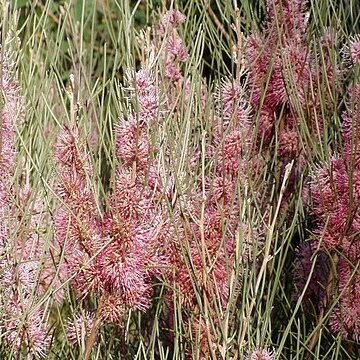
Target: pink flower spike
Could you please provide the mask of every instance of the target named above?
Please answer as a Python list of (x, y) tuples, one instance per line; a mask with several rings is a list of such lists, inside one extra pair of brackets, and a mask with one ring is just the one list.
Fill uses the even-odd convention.
[(132, 69), (128, 70), (125, 74), (125, 78), (129, 86), (128, 90), (136, 92), (146, 92), (148, 91), (154, 87), (154, 79), (150, 74), (150, 73), (147, 69), (143, 68), (138, 71), (135, 73)]
[(177, 60), (181, 62), (186, 62), (188, 58), (188, 55), (186, 47), (183, 42), (183, 40), (176, 34), (174, 33), (170, 35), (168, 42), (168, 48), (169, 54), (170, 54), (174, 57), (174, 61)]
[(174, 9), (167, 11), (163, 16), (162, 20), (162, 24), (163, 30), (165, 30), (169, 27), (170, 28), (175, 28), (184, 23), (185, 23), (186, 19), (186, 18), (180, 11), (176, 9)]

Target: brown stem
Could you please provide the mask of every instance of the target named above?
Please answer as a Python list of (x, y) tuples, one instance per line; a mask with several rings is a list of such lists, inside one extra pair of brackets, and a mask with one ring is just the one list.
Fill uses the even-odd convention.
[(216, 15), (212, 9), (208, 0), (204, 0), (204, 3), (207, 11), (210, 17), (211, 17), (215, 24), (226, 39), (231, 45), (232, 43), (231, 39), (229, 35), (226, 31), (222, 24), (219, 20)]
[(97, 337), (100, 327), (100, 322), (98, 318), (94, 323), (90, 334), (88, 338), (86, 343), (84, 359), (87, 360), (91, 359), (90, 358), (91, 352)]
[[(60, 21), (59, 20), (51, 11), (47, 11), (47, 16), (52, 19), (55, 24), (59, 25)], [(44, 5), (40, 2), (38, 1), (36, 4), (36, 6), (40, 8), (42, 11), (46, 11), (46, 9)]]
[(90, 358), (91, 352), (96, 340), (97, 336), (99, 332), (101, 322), (100, 317), (100, 313), (102, 309), (102, 302), (101, 300), (96, 314), (96, 315), (94, 323), (92, 327), (91, 332), (86, 342), (85, 349), (84, 360), (89, 360)]
[(96, 319), (94, 323), (90, 334), (88, 338), (86, 343), (84, 359), (87, 360), (91, 359), (90, 358), (91, 352), (97, 337), (100, 327), (100, 323), (99, 319)]

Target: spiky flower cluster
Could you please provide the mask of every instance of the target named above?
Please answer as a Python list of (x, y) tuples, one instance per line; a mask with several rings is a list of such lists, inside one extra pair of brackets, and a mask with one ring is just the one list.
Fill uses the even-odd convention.
[[(150, 305), (153, 278), (159, 276), (168, 264), (168, 256), (165, 256), (163, 242), (167, 237), (162, 236), (164, 225), (169, 220), (163, 217), (161, 204), (156, 205), (164, 193), (169, 196), (169, 189), (165, 188), (154, 157), (155, 147), (152, 143), (149, 134), (150, 130), (159, 125), (164, 113), (173, 103), (172, 93), (182, 80), (180, 63), (187, 59), (186, 50), (175, 28), (184, 21), (183, 15), (176, 11), (172, 11), (165, 14), (160, 33), (162, 38), (163, 54), (158, 60), (165, 68), (165, 77), (160, 73), (153, 73), (154, 64), (150, 60), (138, 71), (127, 71), (126, 76), (127, 85), (124, 89), (128, 94), (127, 107), (122, 114), (116, 129), (116, 152), (119, 162), (107, 203), (109, 207), (106, 211), (102, 211), (94, 189), (89, 186), (94, 173), (87, 150), (87, 145), (78, 126), (64, 127), (58, 139), (56, 158), (61, 180), (58, 191), (63, 203), (58, 208), (56, 225), (57, 231), (56, 237), (65, 252), (65, 269), (80, 299), (92, 296), (99, 298), (99, 305), (91, 333), (99, 321), (119, 323), (124, 320), (128, 309), (146, 310)], [(161, 79), (170, 82), (160, 89)], [(74, 331), (70, 331), (70, 341), (74, 340)]]
[(314, 204), (313, 212), (316, 218), (317, 226), (315, 231), (322, 247), (333, 256), (337, 255), (338, 259), (336, 266), (338, 282), (337, 283), (339, 302), (332, 313), (330, 322), (332, 329), (336, 332), (341, 332), (343, 336), (358, 341), (360, 337), (360, 289), (358, 285), (360, 277), (358, 266), (360, 259), (360, 248), (358, 238), (360, 227), (360, 214), (359, 210), (360, 192), (360, 170), (358, 158), (358, 146), (360, 119), (359, 103), (360, 87), (357, 83), (348, 93), (347, 110), (343, 117), (343, 128), (342, 134), (344, 149), (344, 157), (334, 156), (328, 161), (319, 166), (312, 179), (311, 188)]
[[(334, 74), (332, 69), (317, 69), (316, 58), (315, 54), (311, 54), (306, 38), (307, 16), (307, 7), (305, 1), (267, 0), (268, 18), (262, 33), (255, 33), (249, 37), (245, 48), (249, 67), (252, 96), (252, 103), (257, 107), (261, 104), (264, 122), (260, 121), (260, 136), (265, 136), (265, 140), (269, 137), (274, 129), (275, 124), (274, 120), (278, 119), (283, 123), (281, 131), (291, 131), (296, 129), (296, 125), (300, 118), (302, 112), (306, 113), (306, 107), (310, 101), (312, 110), (317, 112), (317, 116), (321, 114), (319, 110), (319, 98), (320, 94), (316, 84)], [(336, 38), (331, 30), (321, 38), (321, 44), (326, 50), (335, 46)], [(325, 61), (330, 61), (328, 51), (324, 51)], [(336, 86), (336, 79), (331, 79), (335, 81), (329, 81), (330, 86)], [(283, 119), (279, 119), (281, 107), (283, 109)], [(273, 121), (266, 120), (269, 116)]]
[(86, 152), (86, 142), (82, 139), (80, 130), (75, 127), (64, 127), (62, 132), (59, 136), (56, 148), (56, 158), (61, 177), (61, 181), (58, 187), (58, 193), (62, 201), (58, 208), (56, 218), (56, 229), (55, 240), (63, 250), (65, 255), (63, 270), (63, 277), (73, 276), (72, 281), (80, 298), (86, 295), (90, 289), (98, 288), (99, 279), (93, 261), (106, 240), (102, 236), (100, 224), (100, 216), (92, 189), (89, 184), (89, 179), (93, 174), (93, 169), (89, 156)]
[[(311, 76), (310, 61), (305, 40), (306, 18), (305, 14), (306, 8), (303, 1), (296, 1), (296, 2), (285, 0), (275, 1), (269, 0), (267, 3), (268, 19), (265, 25), (262, 33), (256, 33), (249, 37), (246, 47), (249, 68), (251, 75), (251, 86), (253, 89), (253, 102), (258, 105), (264, 96), (264, 108), (268, 109), (271, 113), (277, 112), (278, 108), (285, 104), (289, 107), (294, 106), (292, 103), (294, 91), (299, 92), (298, 97), (304, 101), (308, 90), (309, 82)], [(269, 77), (268, 85), (264, 92), (266, 77)]]
[[(158, 276), (162, 273), (162, 269), (166, 264), (166, 259), (163, 255), (163, 246), (160, 235), (164, 223), (160, 209), (156, 207), (157, 195), (162, 190), (154, 159), (150, 156), (154, 151), (149, 136), (149, 131), (152, 125), (161, 119), (161, 111), (158, 91), (156, 87), (154, 77), (150, 74), (151, 69), (143, 68), (136, 73), (132, 79), (129, 78), (130, 86), (130, 102), (136, 102), (140, 107), (126, 120), (121, 117), (121, 123), (117, 130), (117, 154), (121, 162), (116, 173), (114, 191), (110, 198), (111, 210), (105, 216), (106, 224), (105, 229), (113, 241), (101, 255), (109, 281), (125, 290), (126, 295), (124, 302), (129, 306), (144, 310), (149, 308), (152, 282), (150, 278)], [(128, 146), (122, 143), (124, 139), (128, 139)]]
[[(37, 299), (35, 295), (38, 281), (42, 282), (44, 275), (39, 272), (39, 265), (43, 249), (43, 243), (40, 236), (36, 231), (36, 226), (40, 226), (40, 217), (33, 215), (39, 208), (39, 203), (31, 199), (31, 188), (22, 182), (14, 183), (14, 176), (16, 169), (16, 129), (24, 119), (24, 106), (19, 87), (15, 77), (15, 65), (10, 52), (0, 52), (1, 62), (1, 93), (3, 97), (1, 119), (0, 144), (0, 288), (0, 307), (1, 311), (0, 332), (12, 351), (19, 354), (23, 350), (28, 353), (44, 356), (47, 345), (47, 331), (44, 322), (43, 309), (37, 305)], [(29, 215), (25, 214), (30, 210), (34, 211)]]
[[(288, 185), (288, 190), (284, 195), (284, 206), (289, 202), (290, 196), (297, 186), (298, 181), (306, 166), (306, 155), (301, 145), (301, 136), (298, 130), (300, 123), (307, 126), (309, 134), (315, 139), (319, 137), (325, 125), (325, 120), (335, 107), (333, 93), (338, 86), (337, 78), (339, 73), (337, 65), (332, 62), (329, 49), (335, 47), (337, 39), (330, 30), (324, 35), (319, 44), (309, 44), (306, 37), (307, 17), (306, 1), (270, 0), (267, 3), (267, 19), (262, 32), (255, 32), (247, 40), (245, 49), (249, 73), (249, 77), (251, 96), (251, 103), (256, 111), (260, 114), (259, 121), (258, 142), (263, 148), (269, 145), (275, 134), (277, 135), (277, 148), (279, 159), (284, 164), (294, 160), (295, 164)], [(323, 62), (320, 66), (317, 52), (309, 51), (310, 47), (322, 49)], [(318, 84), (328, 83), (330, 88), (326, 90)]]
[(80, 130), (76, 127), (70, 128), (64, 127), (57, 144), (57, 163), (62, 177), (58, 192), (64, 203), (58, 208), (57, 223), (57, 238), (65, 250), (68, 275), (73, 274), (72, 283), (81, 299), (94, 294), (100, 301), (96, 316), (103, 321), (119, 323), (123, 320), (127, 309), (146, 310), (150, 304), (152, 277), (160, 274), (164, 261), (162, 257), (159, 236), (162, 224), (161, 216), (155, 211), (151, 180), (147, 186), (146, 180), (151, 176), (156, 183), (150, 156), (150, 142), (147, 134), (149, 125), (156, 120), (158, 109), (158, 101), (153, 80), (146, 69), (142, 69), (129, 80), (129, 89), (132, 99), (137, 101), (138, 108), (131, 108), (128, 119), (121, 118), (120, 124), (117, 129), (117, 154), (121, 162), (116, 173), (112, 192), (109, 196), (109, 211), (101, 211), (95, 195), (95, 190), (89, 185), (94, 173)]

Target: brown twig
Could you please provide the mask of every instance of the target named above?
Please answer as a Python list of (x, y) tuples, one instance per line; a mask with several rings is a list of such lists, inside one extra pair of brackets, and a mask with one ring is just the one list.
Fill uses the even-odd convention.
[(215, 24), (226, 39), (231, 44), (233, 43), (230, 37), (230, 36), (225, 29), (212, 9), (208, 0), (203, 0), (204, 2), (205, 7), (210, 17), (211, 17)]
[(96, 341), (96, 339), (98, 335), (101, 323), (100, 314), (102, 310), (102, 301), (100, 301), (100, 303), (98, 307), (95, 319), (92, 327), (91, 332), (86, 342), (85, 349), (84, 360), (89, 360), (90, 358), (91, 352), (94, 345)]
[[(49, 10), (47, 13), (48, 17), (52, 19), (55, 24), (59, 25), (59, 19)], [(44, 5), (40, 2), (37, 2), (36, 5), (38, 7), (43, 11), (47, 10), (46, 9)]]

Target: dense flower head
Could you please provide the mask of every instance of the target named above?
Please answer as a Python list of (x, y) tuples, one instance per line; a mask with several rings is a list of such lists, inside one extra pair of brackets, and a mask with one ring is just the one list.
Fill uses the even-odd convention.
[(238, 177), (239, 171), (246, 174), (246, 160), (243, 158), (247, 150), (245, 134), (240, 130), (233, 130), (224, 135), (223, 142), (219, 144), (220, 151), (218, 156), (217, 163), (218, 172), (230, 176), (234, 180)]
[(186, 62), (188, 58), (188, 55), (186, 47), (183, 42), (183, 41), (178, 35), (173, 33), (169, 36), (168, 43), (168, 51), (172, 61)]
[(251, 108), (249, 103), (246, 98), (245, 91), (241, 84), (237, 81), (232, 81), (229, 79), (222, 79), (221, 84), (218, 88), (215, 95), (219, 114), (219, 117), (223, 117), (223, 126), (225, 126), (234, 118), (236, 124), (241, 127), (246, 129), (250, 126), (251, 120)]
[[(100, 277), (102, 282), (102, 286), (110, 293), (116, 294), (123, 299), (123, 304), (130, 308), (137, 308), (144, 311), (149, 305), (149, 300), (151, 292), (151, 278), (157, 274), (157, 267), (161, 265), (162, 259), (157, 256), (156, 246), (158, 246), (157, 235), (154, 231), (153, 226), (148, 229), (140, 227), (137, 223), (130, 219), (128, 224), (123, 223), (118, 225), (118, 229), (114, 232), (114, 219), (110, 219), (108, 231), (114, 240), (99, 254), (97, 261), (97, 265), (101, 270)], [(154, 262), (154, 268), (150, 267), (152, 262)], [(125, 231), (124, 227), (128, 228)]]
[(128, 170), (119, 169), (116, 174), (114, 190), (116, 190), (111, 198), (111, 202), (114, 213), (121, 218), (122, 221), (136, 219), (134, 220), (150, 217), (152, 208), (151, 195), (142, 185), (133, 178), (133, 174)]
[(360, 146), (359, 142), (360, 128), (360, 84), (356, 84), (350, 88), (347, 96), (346, 103), (347, 110), (342, 115), (343, 120), (342, 127), (342, 137), (344, 141), (344, 151), (346, 160), (350, 163), (354, 161), (357, 166), (360, 164)]
[(77, 315), (73, 318), (69, 318), (67, 324), (66, 330), (67, 336), (71, 344), (75, 344), (80, 342), (85, 342), (91, 331), (93, 327), (94, 323), (94, 315), (89, 312), (85, 310), (81, 313)]
[(149, 69), (144, 67), (135, 73), (134, 71), (128, 70), (125, 77), (128, 84), (127, 90), (129, 91), (129, 98), (133, 103), (135, 110), (129, 117), (134, 117), (138, 123), (139, 128), (147, 124), (149, 125), (159, 118), (161, 117), (160, 105), (161, 105), (155, 78)]
[(137, 98), (140, 109), (140, 110), (137, 115), (141, 123), (142, 122), (147, 122), (149, 123), (156, 120), (158, 114), (159, 104), (159, 100), (155, 91), (156, 90), (150, 90), (145, 95)]
[(186, 18), (179, 10), (175, 9), (170, 9), (172, 10), (169, 10), (163, 15), (161, 25), (162, 23), (162, 27), (164, 30), (169, 29), (175, 28), (184, 23), (185, 23), (186, 19)]
[(57, 233), (57, 241), (68, 250), (78, 247), (89, 254), (94, 254), (101, 245), (101, 241), (98, 226), (98, 220), (96, 217), (96, 207), (94, 201), (92, 192), (83, 190), (77, 194), (80, 196), (63, 199), (71, 206), (70, 208), (63, 205), (59, 206), (56, 219)]
[(226, 204), (232, 204), (235, 198), (236, 194), (236, 189), (233, 180), (228, 177), (224, 177), (221, 173), (213, 181), (212, 186), (212, 190), (214, 194), (216, 201), (221, 201), (221, 200)]
[(142, 251), (144, 247), (138, 244), (134, 241), (128, 246), (132, 248), (125, 248), (116, 244), (109, 246), (103, 251), (99, 260), (99, 264), (101, 267), (101, 277), (104, 285), (110, 293), (117, 294), (123, 301), (123, 305), (129, 308), (138, 309), (144, 311), (149, 307), (149, 300), (151, 293), (151, 282), (146, 270), (147, 264), (146, 254)]
[(41, 309), (34, 311), (30, 313), (31, 304), (29, 296), (25, 297), (17, 298), (20, 294), (14, 294), (7, 301), (7, 308), (4, 319), (6, 334), (6, 339), (8, 346), (18, 353), (25, 347), (27, 352), (38, 356), (45, 357), (49, 340), (46, 327), (43, 322), (43, 313)]
[[(337, 157), (333, 157), (328, 164), (326, 163), (319, 167), (313, 177), (310, 187), (314, 202), (313, 213), (316, 215), (319, 226), (316, 232), (323, 237), (323, 245), (329, 249), (337, 248), (342, 244), (346, 230), (350, 233), (355, 230), (352, 226), (348, 227), (348, 222), (350, 206), (349, 177), (343, 159)], [(354, 212), (353, 216), (357, 215)]]
[(92, 295), (100, 295), (103, 291), (103, 284), (100, 277), (101, 271), (97, 263), (97, 257), (92, 257), (84, 251), (74, 248), (70, 256), (68, 256), (66, 260), (67, 272), (71, 281), (71, 285), (75, 290), (77, 298), (82, 301)]
[(352, 66), (360, 65), (360, 34), (357, 34), (349, 38), (349, 44), (345, 46), (342, 50), (344, 55), (344, 60), (347, 65)]
[(245, 358), (247, 360), (275, 360), (276, 356), (276, 351), (275, 353), (274, 349), (266, 348), (259, 349), (261, 348), (250, 351), (249, 351)]
[(107, 296), (103, 297), (101, 305), (98, 310), (99, 314), (99, 318), (101, 321), (106, 323), (121, 324), (124, 318), (127, 309), (125, 308), (124, 299), (117, 294), (108, 293)]
[(82, 136), (80, 129), (77, 127), (72, 127), (64, 126), (63, 131), (59, 134), (57, 143), (56, 144), (56, 158), (61, 166), (63, 171), (67, 171), (71, 173), (80, 175), (85, 177), (93, 175), (93, 168), (91, 163), (89, 157), (86, 152), (87, 145), (86, 142)]
[(258, 148), (268, 145), (270, 143), (274, 133), (275, 125), (275, 114), (273, 110), (269, 107), (265, 106), (263, 106), (260, 111), (259, 119), (258, 124), (257, 141), (256, 143)]
[(299, 152), (299, 144), (298, 133), (296, 129), (290, 129), (284, 131), (279, 134), (279, 155), (283, 157), (289, 156), (291, 160), (292, 159), (296, 157), (296, 156)]
[(116, 147), (117, 155), (122, 161), (124, 166), (131, 168), (135, 161), (138, 171), (145, 172), (148, 168), (150, 160), (150, 144), (147, 133), (147, 129), (140, 125), (139, 121), (134, 116), (130, 116), (127, 120), (120, 118), (119, 122), (116, 128)]
[(217, 99), (218, 103), (223, 104), (225, 110), (226, 112), (226, 109), (234, 106), (234, 104), (235, 104), (241, 100), (244, 93), (244, 90), (239, 82), (231, 81), (230, 79), (224, 78), (226, 79), (222, 79), (220, 88), (219, 86), (218, 88), (217, 95)]
[(266, 32), (273, 35), (277, 33), (279, 27), (281, 30), (281, 34), (289, 38), (298, 36), (304, 34), (306, 29), (307, 23), (307, 16), (308, 16), (306, 12), (307, 8), (306, 1), (302, 0), (266, 0), (268, 16), (268, 22), (266, 28)]
[(360, 276), (358, 264), (359, 264), (360, 256), (359, 255), (355, 261), (350, 261), (344, 257), (341, 257), (337, 266), (337, 274), (339, 283), (338, 286), (338, 293), (341, 294), (339, 301), (331, 315), (330, 320), (331, 329), (336, 333), (342, 333), (343, 338), (351, 339), (358, 342), (360, 341)]
[(148, 69), (144, 67), (145, 68), (142, 68), (136, 72), (132, 71), (133, 70), (128, 70), (125, 75), (126, 81), (129, 85), (128, 90), (129, 90), (134, 93), (138, 92), (141, 94), (145, 93), (154, 89), (154, 86), (155, 80)]

